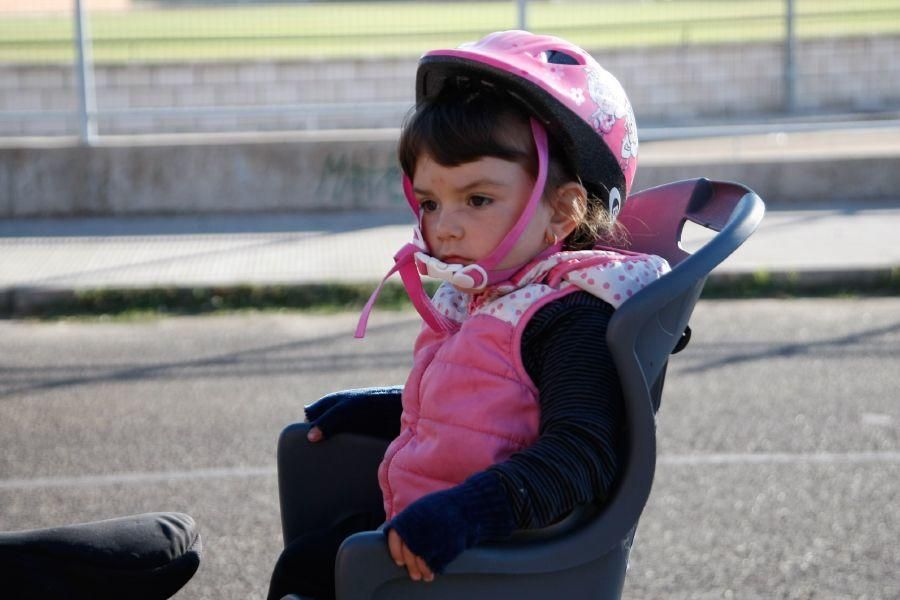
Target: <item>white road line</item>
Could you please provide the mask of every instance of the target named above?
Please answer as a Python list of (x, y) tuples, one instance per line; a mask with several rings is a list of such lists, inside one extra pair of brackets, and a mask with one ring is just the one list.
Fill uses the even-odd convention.
[[(63, 477), (19, 478), (0, 480), (0, 491), (13, 490), (26, 490), (57, 487), (90, 487), (121, 484), (137, 484), (218, 478), (274, 477), (276, 473), (275, 467), (235, 467), (231, 468), (214, 468), (183, 471), (141, 472)], [(759, 453), (725, 454), (661, 455), (657, 460), (658, 464), (670, 466), (738, 465), (792, 464), (808, 463), (831, 464), (900, 463), (900, 452), (894, 451), (882, 452), (822, 453)]]

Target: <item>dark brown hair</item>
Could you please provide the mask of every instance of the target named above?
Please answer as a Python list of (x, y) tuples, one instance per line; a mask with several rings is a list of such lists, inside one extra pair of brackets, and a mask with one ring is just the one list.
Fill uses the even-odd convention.
[[(414, 176), (417, 162), (422, 155), (427, 155), (440, 165), (450, 167), (476, 161), (484, 157), (494, 157), (520, 164), (534, 180), (537, 176), (537, 155), (530, 129), (529, 113), (514, 97), (488, 83), (462, 80), (447, 83), (437, 97), (416, 107), (404, 122), (398, 147), (398, 158), (402, 169), (411, 180)], [(598, 241), (609, 243), (614, 232), (611, 218), (599, 199), (587, 198), (586, 206), (571, 216), (578, 225), (566, 240), (566, 248), (574, 250), (592, 248)], [(548, 130), (549, 160), (547, 180), (544, 191), (545, 196), (567, 182), (579, 180), (552, 132)]]

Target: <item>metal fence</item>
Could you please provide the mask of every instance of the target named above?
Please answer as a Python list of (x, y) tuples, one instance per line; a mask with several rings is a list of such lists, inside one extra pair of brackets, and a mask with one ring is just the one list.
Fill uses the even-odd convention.
[(454, 46), (492, 31), (519, 27), (562, 36), (590, 50), (626, 86), (641, 124), (667, 125), (782, 115), (892, 111), (900, 107), (900, 0), (644, 0), (563, 0), (432, 2), (291, 2), (263, 3), (247, 1), (32, 0), (25, 9), (17, 0), (0, 0), (0, 136), (77, 135), (88, 144), (100, 135), (182, 132), (253, 131), (396, 126), (411, 104), (416, 57), (429, 48)]

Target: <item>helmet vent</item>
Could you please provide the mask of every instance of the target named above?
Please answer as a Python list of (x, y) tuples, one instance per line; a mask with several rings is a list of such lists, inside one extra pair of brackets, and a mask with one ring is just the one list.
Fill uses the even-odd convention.
[(575, 65), (584, 64), (583, 59), (579, 61), (580, 57), (575, 57), (562, 51), (556, 50), (547, 50), (545, 53), (547, 62), (552, 64)]

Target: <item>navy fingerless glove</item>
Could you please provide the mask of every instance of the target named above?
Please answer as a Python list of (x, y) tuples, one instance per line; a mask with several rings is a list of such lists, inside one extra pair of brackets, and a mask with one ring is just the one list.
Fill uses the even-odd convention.
[(387, 439), (393, 439), (399, 434), (400, 424), (402, 386), (346, 390), (328, 395), (311, 405), (305, 407), (306, 418), (309, 423), (319, 428), (326, 437), (343, 432), (357, 433)]
[(422, 558), (434, 572), (441, 573), (449, 563), (465, 550), (483, 541), (508, 537), (515, 527), (511, 504), (504, 484), (496, 473), (485, 471), (474, 475), (458, 486), (442, 491), (426, 495), (410, 505), (387, 524), (385, 531), (394, 528), (411, 551)]

